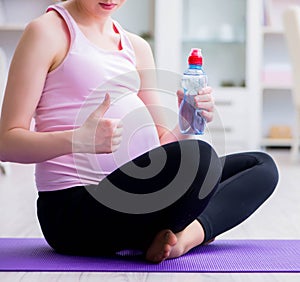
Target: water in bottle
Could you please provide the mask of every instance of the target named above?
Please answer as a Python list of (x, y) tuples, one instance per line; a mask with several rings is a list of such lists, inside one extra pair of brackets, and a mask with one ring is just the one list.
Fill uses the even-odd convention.
[(193, 48), (190, 53), (188, 59), (188, 63), (189, 67), (184, 73), (182, 77), (182, 87), (184, 91), (184, 96), (179, 109), (179, 126), (182, 134), (188, 134), (197, 134), (195, 135), (203, 134), (205, 129), (205, 118), (201, 115), (202, 110), (197, 108), (195, 105), (195, 97), (201, 89), (207, 86), (207, 81), (208, 79), (202, 67), (203, 60), (202, 56), (201, 49)]

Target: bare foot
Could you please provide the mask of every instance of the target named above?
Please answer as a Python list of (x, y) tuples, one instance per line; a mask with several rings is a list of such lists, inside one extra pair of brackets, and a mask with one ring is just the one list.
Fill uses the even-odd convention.
[(204, 237), (204, 230), (202, 226), (198, 220), (195, 220), (182, 231), (178, 233), (176, 233), (177, 240), (177, 244), (172, 249), (170, 254), (168, 258), (170, 259), (179, 257), (185, 254), (193, 248), (203, 243)]
[(204, 231), (202, 226), (198, 220), (196, 220), (180, 232), (175, 234), (170, 230), (163, 230), (158, 233), (154, 239), (146, 254), (146, 259), (150, 261), (158, 263), (163, 261), (163, 260), (175, 258), (179, 257), (186, 253), (193, 248), (203, 243), (204, 237)]
[(170, 230), (166, 229), (159, 232), (154, 239), (152, 243), (148, 249), (146, 255), (146, 259), (150, 261), (155, 263), (159, 263), (168, 258), (169, 257), (173, 247), (175, 246), (177, 242), (177, 238), (175, 234)]

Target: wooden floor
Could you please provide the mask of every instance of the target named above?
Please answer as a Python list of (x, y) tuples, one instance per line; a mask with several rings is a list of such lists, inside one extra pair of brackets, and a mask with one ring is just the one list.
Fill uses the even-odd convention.
[[(245, 222), (238, 227), (220, 236), (220, 238), (225, 239), (300, 239), (300, 164), (291, 163), (288, 150), (274, 150), (269, 152), (275, 159), (279, 167), (280, 173), (280, 181), (276, 191), (263, 207)], [(36, 217), (36, 212), (35, 203), (37, 194), (34, 187), (33, 176), (33, 165), (28, 165), (10, 164), (7, 175), (0, 175), (0, 237), (42, 237)], [(0, 282), (6, 281), (10, 282), (17, 281), (46, 281), (129, 281), (146, 282), (151, 281), (182, 282), (186, 281), (190, 282), (197, 281), (203, 282), (214, 281), (241, 281), (245, 282), (250, 281), (260, 282), (267, 281), (300, 281), (300, 274), (196, 274), (186, 274), (132, 273), (48, 273), (0, 272)]]

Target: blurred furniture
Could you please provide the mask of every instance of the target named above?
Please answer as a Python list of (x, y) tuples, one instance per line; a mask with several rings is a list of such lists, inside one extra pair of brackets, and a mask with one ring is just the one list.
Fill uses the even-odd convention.
[(289, 6), (285, 11), (283, 15), (283, 21), (284, 31), (288, 49), (289, 55), (291, 61), (293, 78), (292, 85), (292, 95), (295, 108), (295, 120), (292, 141), (291, 157), (294, 162), (298, 159), (300, 140), (300, 6)]
[(257, 126), (261, 127), (260, 138), (260, 143), (262, 148), (294, 148), (294, 139), (290, 138), (289, 134), (271, 134), (275, 127), (281, 131), (284, 127), (294, 135), (295, 119), (295, 104), (293, 98), (293, 84), (292, 86), (293, 77), (292, 66), (290, 58), (283, 25), (283, 15), (287, 8), (292, 5), (296, 5), (300, 6), (300, 0), (261, 0), (253, 2), (260, 2), (261, 7), (260, 11), (261, 13), (260, 28), (257, 32), (261, 34), (260, 38), (256, 44), (260, 46), (260, 53), (252, 55), (253, 63), (258, 64), (257, 73), (259, 77), (260, 105), (260, 112), (256, 112), (261, 116)]

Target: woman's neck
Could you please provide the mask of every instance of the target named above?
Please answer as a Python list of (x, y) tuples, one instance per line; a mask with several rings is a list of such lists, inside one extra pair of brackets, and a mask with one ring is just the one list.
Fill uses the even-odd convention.
[(86, 7), (83, 2), (83, 6), (81, 1), (72, 0), (74, 1), (68, 1), (63, 4), (64, 8), (68, 11), (73, 18), (77, 24), (81, 31), (89, 41), (100, 48), (107, 50), (121, 50), (122, 46), (120, 34), (114, 28), (113, 22), (110, 16), (98, 15), (96, 6), (93, 14), (93, 7)]
[(105, 16), (96, 14), (91, 11), (86, 7), (82, 5), (80, 1), (68, 1), (63, 4), (63, 5), (68, 11), (74, 19), (78, 25), (84, 28), (88, 28), (96, 31), (103, 35), (106, 34), (110, 34), (114, 32), (113, 27), (112, 20), (110, 16)]

